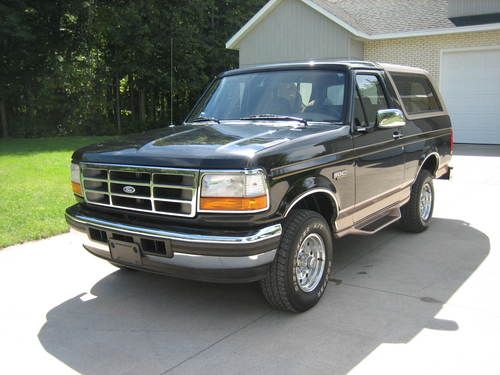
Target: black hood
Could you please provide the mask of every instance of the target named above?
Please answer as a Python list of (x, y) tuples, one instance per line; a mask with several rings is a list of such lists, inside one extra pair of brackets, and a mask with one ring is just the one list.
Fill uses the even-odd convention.
[(134, 135), (130, 135), (111, 141), (81, 148), (74, 153), (73, 160), (79, 162), (88, 162), (135, 165), (152, 166), (163, 166), (187, 168), (250, 168), (255, 167), (256, 157), (262, 151), (276, 148), (298, 138), (334, 128), (334, 125), (301, 127), (294, 123), (282, 122), (266, 123), (243, 122), (239, 121), (234, 123), (187, 125), (171, 127)]

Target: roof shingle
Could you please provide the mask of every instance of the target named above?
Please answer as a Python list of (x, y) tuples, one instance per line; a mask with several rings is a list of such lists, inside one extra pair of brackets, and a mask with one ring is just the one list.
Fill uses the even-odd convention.
[(401, 32), (407, 32), (434, 29), (454, 28), (456, 27), (448, 18), (448, 0), (311, 0), (314, 3), (353, 27), (361, 31), (371, 35)]

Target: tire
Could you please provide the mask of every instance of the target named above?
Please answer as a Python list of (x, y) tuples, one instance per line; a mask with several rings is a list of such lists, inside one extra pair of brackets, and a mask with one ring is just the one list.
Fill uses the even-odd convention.
[[(419, 174), (411, 189), (410, 201), (401, 208), (400, 228), (408, 232), (419, 233), (427, 229), (432, 219), (432, 215), (434, 206), (434, 197), (433, 178), (431, 174), (428, 170), (422, 170)], [(421, 210), (420, 206), (421, 201), (423, 194), (431, 200), (424, 205), (428, 208)]]
[[(274, 260), (270, 267), (267, 276), (260, 283), (263, 294), (270, 305), (277, 309), (295, 312), (303, 312), (317, 304), (325, 291), (332, 268), (332, 237), (331, 230), (324, 218), (316, 212), (303, 209), (296, 209), (291, 212), (284, 224), (282, 237)], [(310, 276), (307, 272), (311, 272)]]

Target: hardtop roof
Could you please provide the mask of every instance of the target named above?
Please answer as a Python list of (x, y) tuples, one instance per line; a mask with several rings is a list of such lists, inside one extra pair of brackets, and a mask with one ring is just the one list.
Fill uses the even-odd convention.
[(255, 72), (272, 71), (303, 69), (328, 69), (347, 70), (356, 69), (379, 70), (385, 70), (389, 72), (395, 72), (421, 74), (428, 74), (426, 71), (420, 68), (393, 64), (381, 63), (367, 61), (351, 60), (347, 60), (343, 61), (312, 61), (292, 62), (260, 65), (230, 70), (225, 72), (220, 75), (221, 77), (226, 76), (249, 73)]

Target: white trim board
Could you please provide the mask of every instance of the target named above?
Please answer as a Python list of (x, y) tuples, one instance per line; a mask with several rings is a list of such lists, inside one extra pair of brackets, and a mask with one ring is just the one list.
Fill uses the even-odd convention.
[[(337, 17), (333, 14), (309, 0), (299, 0), (316, 11), (323, 15), (349, 32), (359, 39), (368, 40), (377, 40), (394, 39), (426, 36), (439, 35), (496, 30), (500, 30), (500, 23), (496, 23), (479, 25), (450, 28), (430, 29), (406, 32), (387, 33), (371, 35), (357, 29)], [(258, 25), (259, 22), (276, 8), (283, 0), (270, 0), (236, 33), (226, 42), (226, 48), (231, 49), (238, 49), (238, 44), (245, 35)]]

